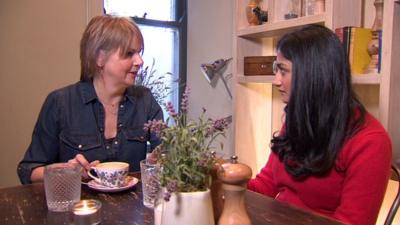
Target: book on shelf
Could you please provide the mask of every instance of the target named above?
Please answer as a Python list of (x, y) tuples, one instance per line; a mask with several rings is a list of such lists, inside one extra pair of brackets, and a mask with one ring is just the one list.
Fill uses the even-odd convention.
[(368, 45), (372, 38), (372, 30), (369, 28), (347, 26), (345, 27), (336, 28), (335, 31), (336, 34), (341, 41), (350, 63), (351, 71), (353, 75), (360, 75), (364, 74), (371, 60), (371, 57), (368, 52)]
[(335, 32), (342, 44), (347, 57), (349, 56), (349, 51), (351, 35), (351, 26), (348, 26), (344, 27), (340, 27), (335, 29)]
[(379, 31), (378, 34), (379, 49), (378, 56), (378, 64), (377, 66), (378, 72), (379, 74), (381, 70), (381, 66), (382, 50), (382, 31)]
[(368, 52), (368, 45), (372, 38), (372, 31), (370, 28), (352, 27), (351, 30), (351, 37), (349, 53), (349, 59), (352, 75), (360, 75), (364, 74), (371, 60), (371, 57)]

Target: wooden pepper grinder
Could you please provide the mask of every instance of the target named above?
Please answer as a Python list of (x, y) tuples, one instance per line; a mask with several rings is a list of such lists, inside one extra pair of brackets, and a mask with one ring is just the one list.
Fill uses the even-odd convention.
[(237, 156), (231, 156), (231, 163), (224, 163), (218, 172), (218, 178), (223, 182), (222, 187), (224, 191), (224, 208), (221, 216), (219, 220), (218, 225), (251, 225), (251, 222), (247, 213), (245, 206), (245, 201), (244, 196), (246, 189), (247, 182), (251, 177), (252, 173), (251, 168), (244, 164), (237, 163)]
[(224, 204), (224, 198), (223, 194), (222, 183), (220, 179), (218, 179), (218, 172), (224, 163), (228, 162), (227, 161), (223, 159), (216, 156), (216, 152), (213, 151), (211, 154), (212, 154), (215, 160), (215, 163), (211, 173), (212, 179), (211, 187), (210, 187), (212, 199), (213, 208), (214, 214), (215, 224), (217, 224), (220, 216), (221, 216), (223, 210)]

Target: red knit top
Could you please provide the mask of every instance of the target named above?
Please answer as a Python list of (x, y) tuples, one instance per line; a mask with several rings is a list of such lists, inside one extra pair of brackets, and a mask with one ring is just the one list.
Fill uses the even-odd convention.
[(336, 167), (331, 170), (328, 174), (322, 177), (316, 177), (312, 176), (300, 181), (295, 179), (285, 171), (284, 165), (279, 159), (275, 153), (271, 152), (268, 162), (258, 175), (248, 183), (248, 189), (255, 191), (274, 198), (279, 201), (287, 203), (304, 209), (309, 210), (331, 217), (349, 224), (370, 225), (375, 224), (384, 195), (390, 174), (392, 149), (390, 138), (382, 126), (377, 120), (367, 113), (365, 123), (362, 129), (346, 142), (340, 152), (336, 161)]

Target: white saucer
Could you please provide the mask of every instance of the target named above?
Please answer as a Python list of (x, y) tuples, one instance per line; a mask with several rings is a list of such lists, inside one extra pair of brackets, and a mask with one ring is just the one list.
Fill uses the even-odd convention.
[(89, 188), (99, 191), (104, 192), (117, 192), (126, 190), (134, 186), (138, 183), (139, 180), (136, 178), (131, 176), (127, 176), (126, 179), (126, 185), (122, 187), (110, 187), (104, 186), (101, 184), (100, 184), (94, 180), (89, 181), (87, 184)]

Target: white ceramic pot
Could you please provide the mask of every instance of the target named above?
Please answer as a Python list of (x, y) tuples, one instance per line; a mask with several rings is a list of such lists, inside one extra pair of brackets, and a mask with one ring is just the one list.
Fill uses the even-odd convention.
[(172, 194), (169, 201), (163, 201), (159, 204), (155, 206), (154, 212), (155, 218), (155, 225), (214, 225), (214, 218), (210, 190), (200, 192), (188, 192), (182, 193)]

